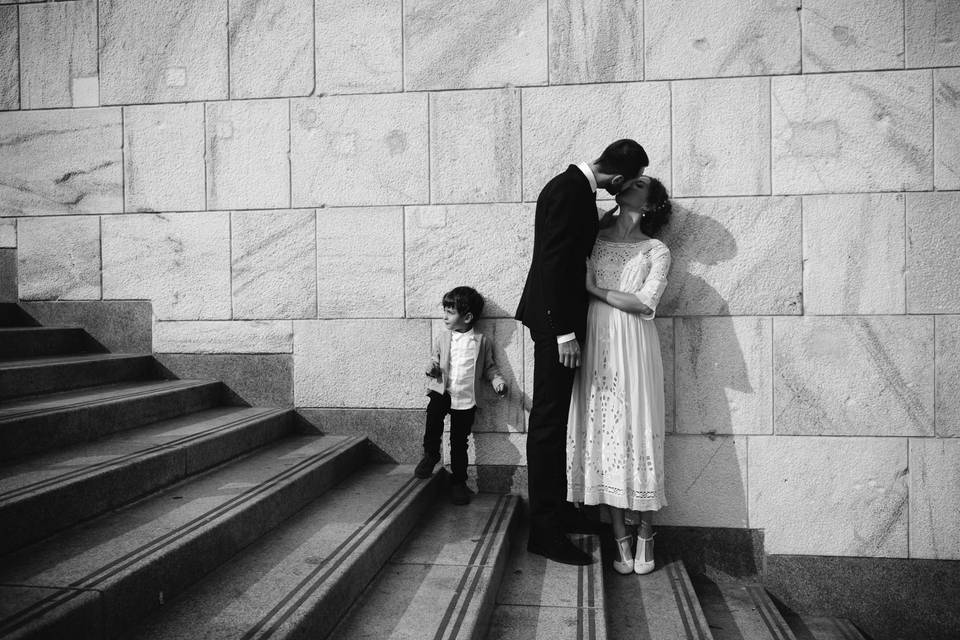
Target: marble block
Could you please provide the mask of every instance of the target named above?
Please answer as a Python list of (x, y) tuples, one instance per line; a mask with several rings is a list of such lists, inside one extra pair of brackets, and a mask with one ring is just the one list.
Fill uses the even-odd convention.
[(942, 437), (960, 437), (960, 316), (950, 316), (942, 315), (935, 317), (935, 351), (936, 382), (935, 397), (936, 435)]
[(667, 433), (675, 431), (676, 427), (676, 407), (677, 403), (675, 389), (676, 370), (675, 339), (674, 318), (656, 318), (654, 321), (658, 334), (664, 377), (665, 427)]
[(104, 104), (173, 102), (228, 99), (228, 43), (227, 30), (228, 0), (212, 0), (186, 3), (181, 0), (99, 0), (101, 98)]
[(407, 0), (403, 4), (403, 53), (405, 90), (482, 88), (489, 87), (546, 84), (548, 72), (547, 0), (515, 0), (506, 4), (495, 0)]
[(294, 206), (351, 206), (425, 203), (429, 198), (428, 139), (428, 99), (426, 94), (388, 94), (292, 99), (291, 146), (291, 168)]
[(948, 560), (960, 560), (960, 439), (938, 439), (910, 439), (909, 449), (910, 493), (909, 515), (910, 531), (909, 539), (910, 543), (909, 556), (913, 558), (928, 558)]
[(0, 218), (0, 248), (17, 248), (17, 220), (14, 218)]
[(655, 515), (655, 525), (744, 528), (753, 524), (749, 522), (747, 503), (747, 437), (678, 435), (672, 435), (665, 438), (664, 453), (665, 488), (668, 505)]
[(773, 327), (774, 431), (778, 434), (802, 435), (925, 436), (934, 434), (933, 413), (934, 389), (933, 318), (917, 316), (808, 317), (799, 318), (775, 318)]
[(153, 351), (159, 353), (292, 353), (293, 334), (292, 321), (173, 321), (155, 322), (153, 326)]
[(57, 299), (70, 300), (99, 299), (101, 295), (100, 262), (100, 219), (96, 216), (58, 216), (60, 217), (22, 218), (18, 225), (18, 248), (17, 253), (19, 285), (19, 297), (26, 300), (42, 300)]
[[(522, 144), (524, 200), (535, 201), (544, 185), (571, 164), (597, 159), (607, 145), (620, 138), (632, 138), (643, 146), (651, 162), (645, 174), (657, 177), (670, 189), (670, 91), (668, 83), (621, 83), (589, 86), (564, 86), (524, 89), (522, 97)], [(599, 198), (607, 195), (601, 188)]]
[(960, 4), (953, 0), (905, 0), (905, 11), (906, 67), (913, 68), (951, 66), (960, 66)]
[(73, 96), (73, 84), (79, 80), (82, 88), (84, 78), (96, 82), (98, 71), (97, 36), (97, 0), (78, 0), (71, 2), (62, 2), (25, 5), (20, 8), (21, 84), (21, 96), (22, 108), (29, 109), (81, 106), (74, 102), (83, 95)]
[(802, 309), (801, 216), (799, 198), (779, 197), (757, 197), (753, 198), (711, 198), (675, 200), (672, 219), (662, 238), (671, 251), (672, 263), (667, 285), (658, 308), (659, 315), (763, 315), (800, 314)]
[(155, 318), (161, 320), (229, 319), (230, 315), (230, 258), (229, 213), (223, 212), (203, 213), (131, 214), (104, 217), (102, 224), (103, 286), (104, 299), (152, 299)]
[(122, 140), (121, 110), (117, 108), (102, 108), (0, 113), (0, 216), (22, 216), (88, 213), (117, 213), (123, 211)]
[(615, 0), (611, 2), (585, 2), (573, 0), (555, 0), (549, 4), (549, 20), (550, 82), (556, 84), (627, 81), (643, 81), (643, 4), (624, 0)]
[(313, 58), (313, 0), (229, 0), (229, 49), (230, 97), (235, 99), (309, 95), (314, 87)]
[(7, 7), (0, 7), (0, 110), (14, 110), (20, 108), (19, 43), (19, 32), (17, 14), (19, 8), (12, 6)]
[(960, 313), (960, 289), (957, 285), (957, 274), (960, 270), (960, 245), (956, 242), (960, 235), (960, 193), (956, 192), (908, 194), (906, 207), (907, 227), (907, 270), (906, 281), (907, 313)]
[(939, 69), (934, 71), (934, 185), (937, 190), (960, 190), (960, 69)]
[(289, 106), (286, 100), (212, 102), (206, 105), (206, 145), (207, 207), (211, 209), (250, 208), (276, 208), (289, 206), (290, 194), (289, 128)]
[(429, 364), (430, 322), (426, 320), (351, 319), (347, 320), (294, 321), (294, 372), (295, 406), (302, 407), (426, 408), (425, 370)]
[(404, 262), (403, 211), (401, 207), (367, 207), (363, 208), (323, 209), (317, 211), (316, 237), (317, 247), (317, 310), (319, 318), (384, 317), (402, 318), (404, 314)]
[(432, 203), (461, 203), (519, 201), (521, 197), (520, 90), (512, 87), (500, 90), (489, 90), (434, 93), (430, 95), (430, 194)]
[(800, 26), (797, 12), (800, 6), (798, 0), (717, 0), (707, 3), (697, 0), (646, 0), (644, 7), (645, 64), (646, 80), (678, 78), (713, 77), (796, 73), (800, 71)]
[(904, 68), (904, 0), (849, 0), (842, 2), (831, 0), (804, 0), (802, 10), (802, 57), (804, 73), (836, 71), (849, 71)]
[(403, 29), (402, 0), (366, 0), (361, 3), (344, 3), (339, 0), (315, 0), (316, 82), (316, 94), (341, 94), (403, 91), (402, 34)]
[(897, 438), (749, 436), (748, 459), (750, 526), (764, 529), (764, 551), (769, 554), (881, 557), (907, 557), (908, 464), (907, 441)]
[(487, 317), (512, 317), (524, 285), (533, 244), (533, 206), (524, 204), (494, 204), (490, 205), (454, 205), (406, 208), (405, 225), (405, 270), (406, 314), (411, 317), (437, 317), (442, 313), (441, 304), (443, 294), (458, 285), (474, 286), (484, 297), (486, 302), (483, 315)]
[(314, 211), (241, 211), (231, 213), (231, 282), (233, 317), (249, 319), (264, 318), (316, 318), (317, 296), (317, 259)]
[(772, 417), (772, 382), (771, 359), (772, 324), (769, 318), (737, 317), (713, 317), (709, 318), (676, 318), (676, 336), (677, 432), (698, 434), (769, 434), (773, 432)]
[(197, 103), (188, 104), (150, 105), (125, 107), (123, 113), (124, 137), (124, 157), (125, 207), (127, 211), (143, 212), (162, 211), (192, 211), (203, 210), (205, 206), (205, 178), (204, 105)]
[(806, 313), (818, 315), (867, 314), (901, 314), (905, 312), (905, 201), (904, 194), (856, 194), (805, 196), (803, 202), (804, 306)]
[(931, 73), (923, 71), (890, 72), (798, 76), (772, 79), (772, 121), (773, 193), (926, 190), (933, 186), (933, 143)]
[[(470, 451), (469, 461), (476, 465), (503, 465), (526, 466), (526, 433), (475, 433), (472, 438), (474, 451)], [(449, 456), (449, 446), (446, 433), (444, 443), (445, 455)]]
[(672, 83), (673, 189), (675, 196), (753, 195), (770, 194), (770, 119), (770, 78), (739, 78), (732, 79), (679, 81)]

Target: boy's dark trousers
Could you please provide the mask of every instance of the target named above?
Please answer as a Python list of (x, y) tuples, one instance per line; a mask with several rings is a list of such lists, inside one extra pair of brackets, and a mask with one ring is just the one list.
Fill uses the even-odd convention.
[(449, 413), (451, 417), (451, 426), (450, 437), (452, 482), (457, 483), (465, 482), (467, 478), (468, 446), (468, 437), (471, 432), (476, 410), (476, 406), (464, 410), (450, 409), (451, 399), (449, 393), (440, 394), (431, 390), (428, 394), (430, 398), (426, 413), (426, 425), (423, 442), (424, 453), (439, 460), (445, 414)]

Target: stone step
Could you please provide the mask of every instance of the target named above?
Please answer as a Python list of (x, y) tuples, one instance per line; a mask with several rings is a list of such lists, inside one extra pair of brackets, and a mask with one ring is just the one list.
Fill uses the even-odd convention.
[(15, 360), (47, 356), (104, 352), (103, 348), (80, 327), (0, 327), (0, 360)]
[(438, 486), (445, 481), (441, 473), (426, 481), (414, 478), (411, 466), (371, 465), (364, 467), (308, 505), (287, 522), (243, 551), (226, 565), (159, 610), (126, 637), (140, 639), (196, 639), (200, 628), (206, 640), (242, 638), (325, 638), (436, 498)]
[(195, 413), (21, 461), (14, 465), (0, 469), (0, 554), (6, 553), (78, 522), (92, 517), (282, 437), (292, 429), (292, 412), (279, 409), (224, 407)]
[(116, 384), (8, 401), (0, 404), (0, 460), (9, 460), (96, 439), (117, 432), (214, 407), (220, 404), (223, 394), (222, 385), (218, 382), (195, 380), (155, 380)]
[(844, 618), (805, 616), (792, 615), (784, 617), (798, 640), (867, 640), (866, 636), (858, 630), (852, 622)]
[(712, 579), (699, 575), (694, 582), (696, 592), (712, 631), (715, 640), (731, 640), (743, 638), (755, 638), (759, 640), (797, 640), (792, 631), (766, 592), (762, 585), (751, 583), (745, 584), (732, 578)]
[(0, 303), (0, 326), (5, 327), (13, 327), (36, 326), (38, 323), (18, 305), (14, 303)]
[(166, 489), (124, 509), (107, 514), (3, 557), (0, 567), (0, 638), (116, 638), (152, 611), (187, 588), (341, 480), (366, 459), (367, 441), (359, 437), (300, 436), (286, 438), (251, 454)]
[(158, 369), (151, 355), (101, 353), (66, 356), (57, 356), (0, 361), (0, 399), (5, 399), (44, 394), (127, 381), (142, 380), (155, 377)]
[(453, 506), (445, 500), (431, 507), (432, 513), (416, 527), (330, 636), (338, 640), (361, 640), (371, 638), (433, 638), (438, 640), (481, 639), (486, 635), (496, 595), (509, 555), (510, 531), (516, 520), (519, 502), (517, 496), (481, 494), (475, 497), (469, 506)]

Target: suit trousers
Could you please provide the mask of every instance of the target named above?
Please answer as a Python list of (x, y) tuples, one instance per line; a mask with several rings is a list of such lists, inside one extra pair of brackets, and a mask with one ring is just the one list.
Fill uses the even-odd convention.
[(428, 394), (430, 398), (426, 413), (426, 424), (423, 442), (424, 453), (439, 460), (445, 414), (449, 413), (451, 417), (450, 444), (452, 481), (456, 483), (466, 482), (467, 476), (468, 450), (468, 439), (474, 422), (476, 407), (463, 410), (452, 409), (449, 392), (441, 394), (431, 390)]

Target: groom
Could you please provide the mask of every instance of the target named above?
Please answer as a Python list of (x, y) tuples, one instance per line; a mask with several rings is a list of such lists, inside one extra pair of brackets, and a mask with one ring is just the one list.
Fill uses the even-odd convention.
[(612, 195), (632, 185), (650, 163), (642, 146), (633, 140), (625, 139), (611, 143), (596, 161), (569, 166), (567, 170), (549, 181), (537, 199), (533, 257), (516, 316), (529, 330), (534, 343), (534, 374), (532, 406), (528, 424), (527, 452), (530, 529), (528, 551), (562, 563), (580, 565), (589, 564), (592, 558), (571, 543), (565, 534), (578, 526), (576, 512), (566, 500), (566, 426), (575, 369), (580, 365), (580, 342), (585, 332), (588, 296), (585, 289), (586, 261), (590, 254), (598, 231), (596, 191), (600, 186)]

